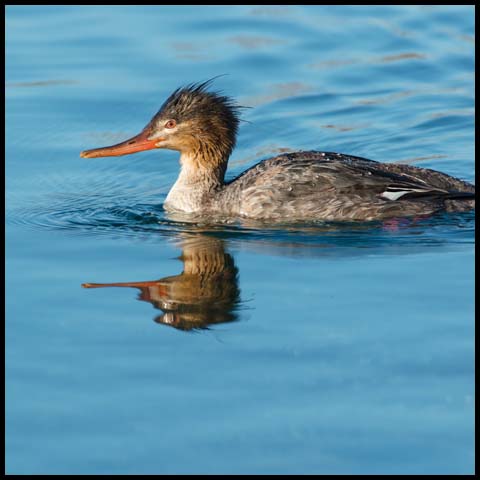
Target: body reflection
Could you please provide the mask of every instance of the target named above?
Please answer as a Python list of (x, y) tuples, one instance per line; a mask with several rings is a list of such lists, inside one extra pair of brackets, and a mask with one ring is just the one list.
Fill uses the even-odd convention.
[[(361, 257), (410, 255), (431, 252), (432, 248), (455, 249), (474, 242), (475, 212), (457, 213), (423, 217), (391, 219), (382, 222), (302, 224), (269, 225), (269, 229), (262, 229), (262, 224), (246, 223), (241, 225), (207, 223), (195, 224), (183, 216), (168, 221), (163, 220), (161, 233), (179, 241), (182, 249), (181, 259), (184, 266), (183, 273), (157, 280), (115, 283), (84, 283), (84, 288), (121, 287), (139, 288), (138, 300), (149, 302), (163, 312), (155, 318), (155, 322), (166, 324), (182, 330), (204, 329), (213, 324), (237, 321), (241, 302), (238, 281), (238, 270), (231, 255), (226, 250), (226, 241), (246, 251), (283, 257), (293, 257), (307, 261), (311, 259), (332, 258), (344, 259)], [(160, 222), (152, 223), (149, 217), (148, 223), (129, 225), (128, 232), (137, 235), (141, 225), (150, 233), (160, 233), (152, 227)]]
[(238, 270), (235, 266), (233, 258), (225, 249), (223, 241), (217, 238), (199, 236), (183, 239), (181, 259), (185, 267), (181, 274), (151, 281), (112, 283), (86, 283), (81, 285), (85, 288), (118, 287), (138, 288), (140, 292), (138, 299), (149, 302), (156, 308), (164, 312), (153, 319), (158, 323), (163, 323), (182, 330), (188, 330), (206, 328), (212, 324), (235, 321), (238, 317), (237, 311), (240, 301), (240, 291), (238, 285)]

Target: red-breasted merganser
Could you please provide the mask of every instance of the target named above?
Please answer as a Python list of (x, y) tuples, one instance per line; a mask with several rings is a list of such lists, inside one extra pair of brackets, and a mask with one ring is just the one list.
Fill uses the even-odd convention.
[(230, 182), (224, 182), (228, 159), (235, 145), (239, 121), (240, 106), (228, 97), (208, 90), (210, 81), (187, 86), (174, 91), (139, 135), (116, 145), (84, 151), (80, 155), (85, 158), (123, 155), (156, 148), (164, 148), (180, 151), (181, 171), (164, 204), (165, 210), (195, 213), (201, 215), (223, 215), (275, 221), (320, 220), (336, 221), (351, 220), (368, 220), (430, 214), (440, 211), (463, 211), (475, 208), (475, 186), (469, 183), (437, 171), (403, 164), (383, 163), (344, 154), (312, 151), (289, 153), (262, 161), (247, 170)]

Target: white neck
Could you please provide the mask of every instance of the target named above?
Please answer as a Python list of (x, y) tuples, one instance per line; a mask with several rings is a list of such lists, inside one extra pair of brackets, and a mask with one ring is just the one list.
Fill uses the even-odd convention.
[(223, 183), (223, 178), (220, 180), (214, 171), (203, 167), (196, 157), (182, 153), (180, 159), (181, 169), (177, 180), (170, 190), (167, 197), (164, 205), (167, 210), (177, 210), (185, 212), (197, 212), (206, 208), (206, 197), (212, 197), (214, 193)]

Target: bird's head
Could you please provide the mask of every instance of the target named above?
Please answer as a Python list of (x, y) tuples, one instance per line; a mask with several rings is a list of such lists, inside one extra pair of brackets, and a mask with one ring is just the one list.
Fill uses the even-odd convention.
[(138, 135), (116, 145), (84, 151), (79, 155), (84, 158), (90, 158), (125, 155), (142, 151), (160, 148), (175, 150), (189, 156), (202, 158), (206, 161), (227, 160), (235, 145), (239, 121), (239, 111), (241, 107), (228, 97), (208, 90), (212, 80), (202, 83), (189, 85), (174, 91), (164, 103), (158, 112)]

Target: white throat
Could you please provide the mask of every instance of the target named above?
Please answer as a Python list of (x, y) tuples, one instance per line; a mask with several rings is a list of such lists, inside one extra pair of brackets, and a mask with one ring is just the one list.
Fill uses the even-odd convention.
[(216, 189), (221, 185), (214, 175), (199, 166), (198, 161), (193, 157), (187, 154), (182, 153), (180, 159), (181, 168), (180, 173), (175, 183), (170, 190), (165, 201), (164, 206), (167, 210), (173, 210), (187, 212), (197, 212), (206, 209), (206, 201), (214, 195)]

